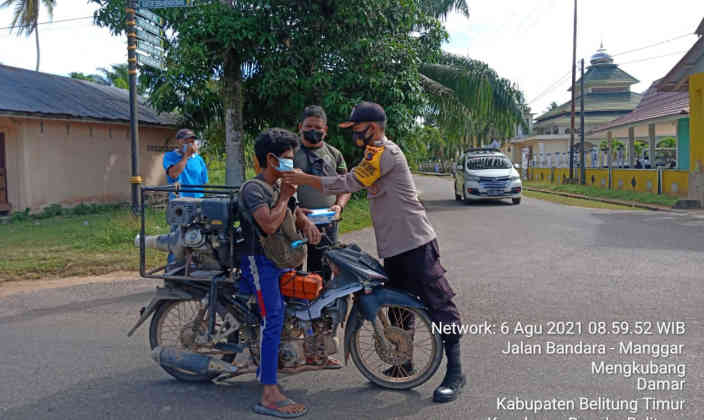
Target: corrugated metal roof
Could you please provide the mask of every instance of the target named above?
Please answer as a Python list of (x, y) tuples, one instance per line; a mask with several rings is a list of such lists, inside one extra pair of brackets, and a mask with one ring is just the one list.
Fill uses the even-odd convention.
[[(0, 112), (26, 114), (34, 114), (48, 117), (75, 118), (83, 118), (110, 121), (130, 122), (129, 105), (129, 91), (81, 80), (2, 65), (0, 66)], [(138, 109), (140, 123), (173, 126), (178, 125), (178, 118), (171, 114), (159, 114), (146, 103), (146, 99), (140, 97)]]
[(639, 105), (630, 113), (592, 131), (592, 133), (596, 133), (619, 127), (630, 126), (642, 122), (655, 119), (680, 115), (685, 116), (689, 113), (689, 96), (688, 92), (664, 92), (656, 90), (659, 80), (650, 85)]

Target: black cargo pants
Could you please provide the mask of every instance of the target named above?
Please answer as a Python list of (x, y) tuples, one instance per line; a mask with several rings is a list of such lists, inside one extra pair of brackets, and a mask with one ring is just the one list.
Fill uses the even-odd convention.
[[(459, 330), (461, 323), (459, 311), (452, 299), (455, 294), (444, 275), (446, 271), (439, 261), (439, 249), (437, 239), (426, 244), (395, 256), (384, 259), (384, 266), (390, 280), (387, 286), (403, 290), (420, 297), (428, 308), (431, 321), (437, 325), (455, 325), (454, 332), (449, 334), (442, 334), (443, 341), (448, 344), (456, 343), (461, 337)], [(403, 319), (403, 328), (412, 329), (414, 325), (414, 319), (406, 315), (393, 314), (390, 318)]]

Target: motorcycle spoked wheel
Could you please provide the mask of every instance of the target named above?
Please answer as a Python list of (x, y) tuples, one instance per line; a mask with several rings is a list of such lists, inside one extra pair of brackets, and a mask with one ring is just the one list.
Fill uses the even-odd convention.
[[(200, 302), (196, 300), (174, 300), (172, 301), (162, 301), (152, 317), (149, 332), (150, 345), (152, 350), (158, 346), (171, 346), (190, 351), (189, 346), (192, 338), (190, 331), (192, 325), (200, 308)], [(167, 372), (178, 380), (190, 382), (206, 382), (211, 380), (218, 374), (210, 375), (202, 375), (175, 368), (160, 366)], [(231, 364), (234, 360), (237, 354), (226, 354), (218, 358)], [(198, 327), (207, 329), (207, 321), (208, 313), (206, 312)], [(221, 317), (216, 316), (216, 331), (222, 323)]]
[[(440, 336), (432, 333), (431, 321), (425, 310), (411, 307), (385, 304), (379, 308), (377, 315), (384, 327), (384, 334), (394, 349), (383, 352), (371, 322), (365, 320), (360, 328), (351, 335), (350, 351), (353, 361), (362, 374), (373, 383), (381, 387), (398, 390), (407, 390), (418, 386), (429, 380), (435, 373), (439, 367), (443, 357), (443, 344)], [(401, 368), (392, 368), (393, 376), (388, 376), (383, 372), (395, 366), (402, 366), (410, 359), (413, 363), (413, 371), (410, 375)], [(411, 315), (415, 318), (415, 327), (413, 331), (397, 327), (406, 323)]]

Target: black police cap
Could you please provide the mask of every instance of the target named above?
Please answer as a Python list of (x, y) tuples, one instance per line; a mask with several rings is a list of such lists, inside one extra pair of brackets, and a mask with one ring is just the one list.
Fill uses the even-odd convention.
[(358, 123), (365, 122), (386, 122), (386, 115), (384, 109), (378, 104), (364, 101), (356, 105), (347, 121), (339, 124), (339, 127), (344, 128), (348, 128)]

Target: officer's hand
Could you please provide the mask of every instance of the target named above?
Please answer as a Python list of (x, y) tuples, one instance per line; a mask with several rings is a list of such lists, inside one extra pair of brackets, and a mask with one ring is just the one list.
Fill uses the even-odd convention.
[(318, 244), (321, 240), (321, 233), (316, 225), (309, 221), (306, 224), (303, 229), (303, 235), (307, 238), (309, 243), (313, 245)]
[(313, 211), (309, 209), (301, 207), (299, 207), (299, 210), (305, 215), (311, 214)]
[(294, 169), (294, 171), (283, 172), (282, 175), (284, 182), (299, 185), (301, 184), (306, 185), (306, 180), (309, 176), (299, 169)]

